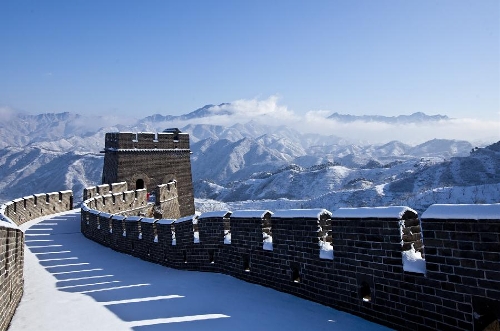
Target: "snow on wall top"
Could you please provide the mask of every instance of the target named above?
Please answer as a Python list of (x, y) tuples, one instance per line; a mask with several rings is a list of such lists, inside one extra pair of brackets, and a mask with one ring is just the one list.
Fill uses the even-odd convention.
[(325, 209), (290, 209), (288, 210), (278, 210), (274, 213), (272, 217), (275, 218), (311, 218), (320, 219), (321, 216), (326, 214), (330, 216), (333, 214), (329, 211)]
[(3, 214), (4, 210), (5, 209), (0, 209), (0, 226), (7, 228), (18, 229), (20, 228), (9, 218)]
[(156, 224), (166, 224), (168, 225), (173, 223), (177, 221), (174, 219), (160, 219), (156, 221)]
[(105, 149), (106, 151), (119, 152), (150, 152), (155, 151), (153, 152), (173, 151), (181, 151), (185, 152), (189, 151), (190, 153), (190, 149), (173, 148), (163, 149), (155, 148), (147, 149), (141, 148), (143, 149), (119, 149), (111, 147), (109, 147)]
[(113, 220), (122, 221), (125, 219), (125, 216), (119, 215), (113, 215), (112, 218)]
[(126, 220), (124, 221), (129, 222), (137, 222), (141, 220), (143, 218), (140, 216), (128, 216), (123, 218)]
[(210, 212), (205, 212), (201, 214), (198, 218), (200, 219), (205, 218), (214, 218), (225, 217), (229, 216), (232, 212), (230, 211), (212, 211)]
[(111, 218), (112, 215), (113, 217), (113, 214), (102, 212), (99, 214), (100, 219), (101, 218), (109, 218), (107, 219)]
[(179, 223), (189, 221), (194, 221), (197, 217), (198, 219), (198, 215), (196, 214), (194, 215), (186, 216), (178, 219), (174, 222)]
[(455, 219), (490, 220), (500, 220), (500, 202), (495, 204), (435, 204), (430, 206), (421, 216), (422, 219)]
[(272, 211), (266, 210), (237, 210), (231, 214), (231, 218), (264, 218), (265, 215), (269, 213), (269, 214), (273, 215)]
[(154, 218), (150, 218), (146, 217), (141, 219), (141, 223), (155, 223), (156, 219)]
[(332, 218), (394, 218), (401, 219), (408, 210), (416, 215), (418, 215), (416, 211), (408, 207), (404, 206), (389, 206), (387, 207), (370, 207), (348, 208), (340, 208), (332, 214)]

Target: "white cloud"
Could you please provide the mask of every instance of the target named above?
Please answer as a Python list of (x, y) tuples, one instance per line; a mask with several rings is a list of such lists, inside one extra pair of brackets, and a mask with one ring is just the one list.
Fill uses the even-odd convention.
[(215, 115), (222, 112), (230, 112), (235, 120), (237, 118), (242, 120), (247, 119), (257, 120), (261, 119), (268, 120), (269, 118), (282, 119), (289, 119), (294, 118), (297, 116), (285, 106), (278, 104), (279, 96), (273, 95), (264, 100), (254, 99), (242, 99), (234, 101), (228, 104), (224, 104), (220, 106), (215, 106), (210, 109)]
[(22, 113), (21, 111), (17, 111), (7, 106), (0, 106), (0, 121), (7, 121), (13, 118), (17, 114)]
[(357, 121), (349, 123), (342, 123), (320, 116), (314, 112), (308, 112), (305, 117), (303, 128), (309, 132), (317, 132), (315, 133), (327, 132), (333, 135), (357, 141), (371, 143), (385, 143), (393, 140), (397, 140), (411, 145), (415, 145), (433, 139), (447, 139), (464, 140), (475, 143), (482, 144), (489, 143), (500, 140), (500, 121), (491, 120), (489, 121), (466, 118), (445, 120), (436, 122), (418, 123), (391, 124), (376, 122), (369, 122)]
[[(181, 127), (187, 124), (208, 124), (228, 126), (238, 123), (245, 123), (251, 120), (260, 123), (268, 125), (285, 125), (302, 132), (339, 136), (360, 143), (385, 143), (393, 140), (397, 140), (411, 145), (415, 145), (433, 139), (448, 139), (465, 140), (479, 144), (489, 143), (500, 140), (500, 119), (484, 120), (467, 118), (446, 120), (436, 122), (418, 123), (391, 124), (376, 122), (355, 121), (348, 123), (343, 123), (326, 118), (335, 111), (323, 110), (308, 111), (305, 115), (298, 115), (286, 106), (280, 105), (278, 96), (271, 96), (266, 99), (240, 99), (224, 105), (211, 107), (214, 116), (177, 123), (176, 125)], [(226, 112), (231, 115), (218, 115)]]
[[(213, 116), (188, 121), (174, 123), (179, 127), (189, 124), (209, 124), (225, 126), (230, 126), (236, 123), (245, 123), (252, 121), (268, 125), (285, 125), (302, 132), (313, 133), (338, 136), (359, 143), (385, 143), (393, 140), (397, 140), (411, 145), (415, 145), (433, 139), (448, 139), (465, 140), (479, 144), (485, 144), (500, 140), (500, 119), (487, 121), (467, 118), (425, 123), (386, 124), (388, 123), (356, 121), (348, 123), (343, 123), (327, 118), (334, 111), (324, 110), (309, 111), (304, 115), (298, 115), (286, 106), (280, 105), (278, 96), (271, 96), (266, 99), (240, 99), (224, 105), (212, 107)], [(219, 115), (227, 112), (231, 115)]]

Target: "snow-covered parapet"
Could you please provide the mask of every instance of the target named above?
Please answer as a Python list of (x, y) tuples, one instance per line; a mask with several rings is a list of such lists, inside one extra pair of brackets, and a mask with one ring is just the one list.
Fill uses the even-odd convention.
[(435, 204), (430, 206), (421, 216), (422, 219), (449, 219), (458, 220), (462, 219), (477, 220), (500, 220), (500, 203), (495, 204)]
[(103, 212), (102, 212), (99, 214), (99, 218), (102, 219), (109, 219), (114, 215), (109, 213)]
[(163, 224), (170, 225), (176, 222), (176, 220), (174, 219), (158, 219), (156, 222), (156, 224)]
[[(123, 216), (119, 216), (124, 220), (127, 222), (136, 222), (141, 221), (143, 217), (141, 216), (129, 216), (125, 217)], [(118, 219), (117, 217), (120, 215), (116, 215), (115, 214), (114, 219)]]
[[(272, 251), (273, 249), (272, 227), (271, 223), (269, 219), (273, 214), (273, 212), (266, 210), (239, 210), (231, 213), (231, 219), (262, 219), (261, 227), (262, 225), (262, 248), (265, 250)], [(231, 242), (231, 237), (230, 232), (225, 232), (225, 242), (226, 244)]]
[(286, 210), (278, 210), (271, 216), (274, 218), (291, 218), (289, 219), (298, 218), (312, 218), (319, 219), (323, 216), (330, 216), (331, 218), (332, 213), (325, 209), (290, 209)]
[(198, 215), (194, 214), (196, 215), (191, 215), (183, 217), (180, 218), (175, 221), (175, 223), (180, 223), (190, 221), (192, 222), (195, 218), (198, 218)]
[(144, 217), (140, 219), (141, 223), (149, 223), (151, 224), (156, 222), (156, 220), (157, 219), (153, 218)]
[(236, 210), (238, 211), (234, 211), (231, 215), (231, 218), (263, 218), (267, 216), (265, 215), (273, 215), (273, 212), (272, 212), (268, 210)]
[(231, 211), (226, 210), (222, 210), (220, 211), (213, 211), (201, 213), (198, 218), (198, 219), (209, 218), (225, 218), (229, 217), (232, 213)]
[(332, 218), (364, 218), (366, 219), (381, 218), (385, 219), (390, 218), (401, 219), (410, 217), (414, 219), (418, 215), (416, 211), (406, 206), (389, 206), (387, 207), (370, 207), (348, 208), (340, 208), (332, 214)]
[[(332, 219), (342, 219), (347, 220), (356, 219), (369, 221), (374, 220), (380, 220), (381, 223), (384, 220), (389, 220), (399, 227), (399, 236), (390, 240), (398, 240), (401, 244), (403, 270), (418, 273), (426, 273), (426, 267), (425, 260), (419, 250), (422, 246), (421, 233), (418, 217), (418, 213), (413, 209), (406, 206), (388, 206), (386, 207), (371, 207), (349, 208), (340, 208), (332, 214)], [(375, 237), (376, 242), (381, 239)]]
[(10, 218), (5, 215), (5, 205), (2, 205), (0, 208), (0, 226), (2, 227), (15, 229), (19, 229), (19, 228)]
[(192, 222), (193, 228), (192, 226), (193, 239), (193, 243), (199, 243), (199, 239), (198, 222), (198, 218), (200, 214), (199, 212), (198, 212), (193, 215), (186, 216), (181, 218), (177, 219), (175, 223), (176, 223)]

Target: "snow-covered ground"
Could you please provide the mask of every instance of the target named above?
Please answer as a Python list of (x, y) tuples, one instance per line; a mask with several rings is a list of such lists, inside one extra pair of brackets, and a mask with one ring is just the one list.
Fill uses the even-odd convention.
[(26, 233), (25, 274), (25, 292), (8, 331), (29, 330), (185, 330), (330, 330), (389, 330), (384, 327), (343, 312), (264, 287), (244, 282), (228, 275), (177, 270), (146, 262), (128, 255), (119, 253), (86, 239), (80, 232), (80, 213), (75, 210), (32, 221), (21, 226)]

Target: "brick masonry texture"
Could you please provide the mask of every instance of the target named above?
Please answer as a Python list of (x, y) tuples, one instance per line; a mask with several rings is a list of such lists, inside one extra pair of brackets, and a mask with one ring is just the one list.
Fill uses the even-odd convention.
[(122, 183), (104, 184), (87, 188), (84, 189), (84, 200), (87, 207), (111, 214), (127, 216), (139, 216), (163, 218), (180, 218), (180, 210), (177, 186), (177, 181), (159, 185), (154, 190), (155, 197), (154, 202), (148, 202), (148, 194), (146, 189), (131, 190), (127, 190), (128, 186), (127, 182), (120, 182)]
[[(134, 190), (142, 188), (146, 188), (148, 192), (152, 192), (158, 185), (165, 184), (175, 180), (177, 184), (180, 217), (194, 214), (194, 199), (192, 182), (189, 140), (189, 135), (185, 133), (131, 133), (117, 132), (115, 133), (107, 133), (105, 137), (104, 160), (102, 183), (107, 184), (119, 182), (126, 182), (129, 189)], [(101, 191), (100, 195), (105, 195)]]
[(23, 294), (23, 287), (24, 281), (23, 277), (24, 255), (24, 233), (18, 226), (33, 219), (43, 216), (49, 215), (73, 209), (73, 195), (72, 191), (62, 191), (43, 194), (39, 194), (11, 201), (1, 206), (0, 211), (0, 326), (0, 330), (7, 330), (10, 322), (20, 301)]
[[(81, 228), (85, 236), (119, 251), (156, 263), (179, 269), (225, 273), (246, 281), (269, 287), (342, 310), (399, 330), (481, 330), (500, 316), (500, 220), (459, 220), (425, 219), (420, 223), (416, 215), (409, 213), (393, 218), (330, 218), (329, 214), (313, 217), (273, 218), (270, 212), (261, 217), (240, 217), (207, 215), (187, 217), (178, 220), (148, 219), (142, 222), (139, 217), (117, 221), (114, 216), (83, 206)], [(403, 271), (402, 250), (412, 245), (426, 255), (426, 274)], [(320, 226), (331, 228), (334, 259), (320, 259)], [(273, 249), (267, 251), (263, 246), (263, 231), (270, 223)], [(225, 223), (229, 220), (231, 244), (224, 243)], [(107, 225), (111, 218), (113, 227), (111, 236)], [(172, 228), (175, 228), (175, 246), (172, 241)], [(199, 234), (199, 242), (194, 241), (195, 229)], [(126, 233), (122, 231), (125, 223)], [(104, 241), (105, 236), (112, 237)]]

